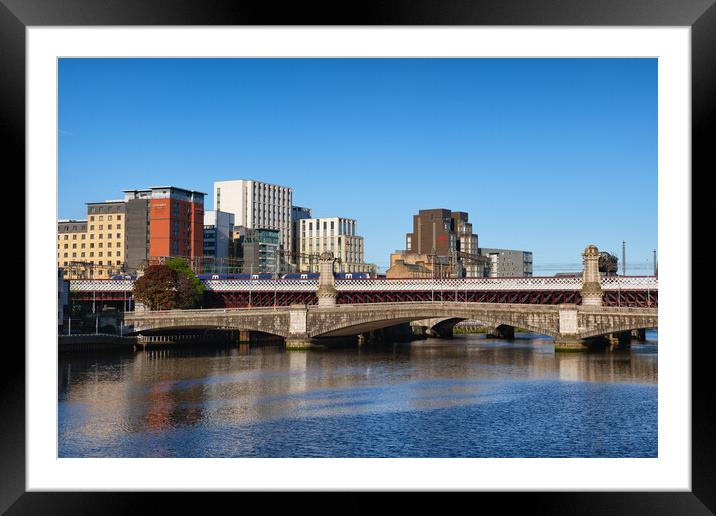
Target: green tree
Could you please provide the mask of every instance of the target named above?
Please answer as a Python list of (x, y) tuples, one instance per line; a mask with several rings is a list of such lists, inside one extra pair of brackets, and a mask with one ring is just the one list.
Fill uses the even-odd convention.
[(181, 284), (180, 295), (181, 296), (180, 303), (183, 308), (192, 308), (200, 305), (204, 295), (205, 287), (199, 278), (195, 274), (187, 260), (180, 258), (169, 258), (164, 263), (179, 274), (179, 280)]

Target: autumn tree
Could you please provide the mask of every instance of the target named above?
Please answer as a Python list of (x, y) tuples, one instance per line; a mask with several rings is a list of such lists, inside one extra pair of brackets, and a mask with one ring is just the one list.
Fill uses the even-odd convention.
[(161, 265), (153, 265), (148, 267), (142, 276), (135, 281), (133, 292), (134, 298), (152, 310), (164, 310), (192, 308), (198, 305), (203, 297), (204, 287), (185, 261), (178, 259), (172, 259)]

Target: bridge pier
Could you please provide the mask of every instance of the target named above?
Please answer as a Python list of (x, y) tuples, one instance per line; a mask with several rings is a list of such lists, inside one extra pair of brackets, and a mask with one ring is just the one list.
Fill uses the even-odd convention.
[(560, 351), (584, 351), (588, 349), (585, 340), (575, 335), (564, 334), (566, 335), (561, 335), (555, 338), (555, 352)]
[(505, 325), (499, 325), (493, 328), (489, 328), (485, 338), (510, 339), (514, 339), (515, 329), (513, 326)]
[(285, 339), (285, 346), (287, 350), (298, 350), (315, 349), (323, 346), (318, 345), (316, 339), (311, 338), (306, 334), (301, 336), (297, 335), (290, 336)]
[(644, 341), (646, 340), (645, 329), (634, 329), (636, 330), (632, 330), (631, 334), (632, 338), (640, 341)]
[(631, 331), (624, 331), (610, 334), (607, 338), (608, 338), (610, 349), (614, 350), (621, 349), (628, 349), (631, 347), (632, 333)]

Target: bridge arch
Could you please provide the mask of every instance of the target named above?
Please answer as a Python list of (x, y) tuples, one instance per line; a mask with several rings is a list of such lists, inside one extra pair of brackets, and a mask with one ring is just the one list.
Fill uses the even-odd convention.
[(166, 332), (178, 330), (211, 330), (252, 331), (275, 335), (285, 338), (288, 332), (282, 331), (278, 328), (272, 328), (268, 329), (260, 325), (252, 324), (219, 325), (205, 324), (199, 324), (195, 325), (181, 325), (177, 326), (173, 325), (144, 327), (137, 329), (125, 333), (128, 335), (147, 334), (149, 332)]
[(580, 337), (585, 339), (595, 337), (605, 336), (610, 334), (635, 330), (644, 330), (658, 327), (658, 325), (646, 324), (640, 323), (642, 324), (629, 324), (617, 325), (610, 327), (608, 331), (604, 331), (603, 329), (598, 329), (580, 333)]
[(393, 310), (360, 310), (359, 306), (350, 314), (350, 318), (343, 317), (325, 318), (310, 325), (313, 329), (310, 333), (310, 337), (339, 336), (348, 336), (409, 322), (425, 319), (432, 319), (443, 318), (447, 320), (478, 320), (487, 325), (496, 327), (502, 325), (524, 328), (533, 332), (551, 337), (557, 337), (559, 333), (558, 320), (558, 315), (556, 311), (545, 311), (542, 320), (543, 324), (539, 325), (534, 323), (529, 313), (519, 315), (505, 310), (491, 310), (487, 308), (456, 306), (431, 305), (428, 306)]

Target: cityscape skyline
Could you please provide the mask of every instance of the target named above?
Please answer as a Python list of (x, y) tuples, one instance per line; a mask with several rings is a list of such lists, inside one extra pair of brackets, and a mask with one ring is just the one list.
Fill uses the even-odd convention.
[[(535, 275), (574, 269), (581, 261), (574, 251), (590, 243), (620, 256), (622, 240), (627, 241), (627, 272), (648, 273), (657, 244), (656, 59), (61, 59), (59, 63), (59, 219), (86, 217), (86, 203), (118, 198), (122, 190), (160, 183), (211, 193), (214, 180), (251, 179), (292, 187), (295, 205), (312, 208), (314, 217), (354, 218), (365, 241), (365, 260), (386, 270), (390, 253), (402, 247), (416, 210), (442, 208), (469, 213), (481, 246), (527, 249), (535, 254)], [(216, 209), (208, 195), (206, 209)]]

